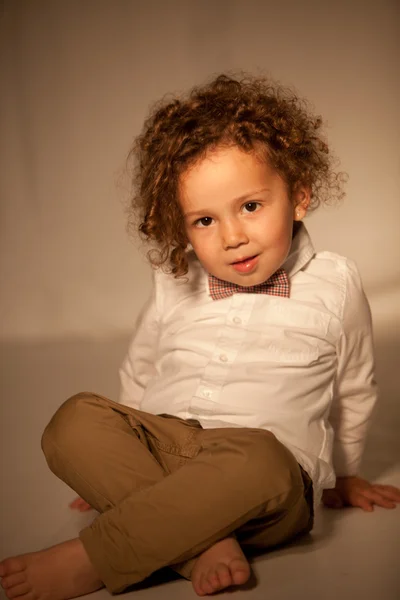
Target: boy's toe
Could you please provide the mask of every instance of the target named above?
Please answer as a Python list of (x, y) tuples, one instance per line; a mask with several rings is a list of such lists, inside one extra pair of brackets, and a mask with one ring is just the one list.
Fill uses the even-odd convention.
[(21, 584), (26, 582), (26, 580), (25, 571), (19, 571), (11, 574), (3, 577), (2, 582), (2, 586), (4, 589), (8, 589), (16, 585)]
[(233, 582), (232, 579), (231, 573), (227, 565), (223, 564), (221, 564), (218, 571), (219, 579), (221, 583), (221, 588), (225, 588), (231, 586)]
[(218, 573), (213, 573), (209, 576), (208, 581), (211, 590), (212, 591), (207, 593), (210, 593), (215, 592), (221, 589), (222, 586), (221, 583)]
[(3, 560), (0, 564), (0, 577), (6, 577), (10, 575), (15, 573), (24, 571), (26, 566), (24, 561), (19, 557), (13, 557)]
[(26, 582), (24, 582), (24, 583), (16, 585), (12, 587), (7, 589), (6, 592), (7, 597), (11, 600), (15, 598), (18, 598), (27, 594), (31, 591), (31, 589), (30, 585)]
[(204, 578), (202, 581), (200, 591), (201, 589), (201, 595), (207, 595), (212, 593), (213, 591), (213, 589), (208, 579)]
[(205, 592), (203, 592), (203, 576), (201, 576), (197, 579), (192, 581), (193, 588), (197, 595), (201, 596), (205, 595)]

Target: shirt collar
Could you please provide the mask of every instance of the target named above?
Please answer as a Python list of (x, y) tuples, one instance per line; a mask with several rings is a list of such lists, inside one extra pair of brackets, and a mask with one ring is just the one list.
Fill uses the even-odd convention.
[(289, 278), (289, 279), (305, 267), (315, 254), (315, 250), (307, 230), (304, 224), (300, 222), (295, 225), (297, 230), (293, 236), (291, 248), (289, 254), (282, 267), (286, 272)]

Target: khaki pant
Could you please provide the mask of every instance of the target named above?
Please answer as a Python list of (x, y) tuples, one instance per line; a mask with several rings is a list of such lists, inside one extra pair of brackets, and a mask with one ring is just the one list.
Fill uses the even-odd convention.
[(230, 428), (202, 429), (197, 421), (186, 421), (166, 415), (157, 416), (138, 411), (93, 394), (83, 393), (68, 399), (52, 418), (43, 435), (42, 447), (51, 470), (100, 513), (91, 525), (81, 531), (80, 538), (92, 562), (109, 592), (119, 592), (168, 564), (188, 578), (196, 556), (217, 541), (233, 533), (243, 547), (270, 548), (312, 528), (312, 483), (291, 454), (269, 431), (249, 428)]

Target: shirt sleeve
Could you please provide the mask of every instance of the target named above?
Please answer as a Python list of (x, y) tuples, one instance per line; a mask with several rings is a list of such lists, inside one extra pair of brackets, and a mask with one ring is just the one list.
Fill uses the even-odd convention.
[(144, 307), (138, 317), (136, 324), (134, 333), (129, 346), (128, 352), (123, 362), (119, 371), (120, 381), (120, 393), (119, 402), (133, 408), (139, 409), (145, 389), (150, 379), (154, 377), (157, 372), (155, 366), (157, 354), (159, 334), (159, 325), (160, 321), (157, 306), (155, 285), (153, 279), (153, 291), (148, 303)]
[(338, 366), (336, 386), (336, 391), (330, 415), (330, 419), (335, 435), (333, 449), (333, 465), (337, 476), (350, 476), (358, 474), (371, 415), (377, 398), (377, 388), (374, 376), (374, 356), (371, 315), (369, 305), (365, 295), (357, 268), (352, 261), (347, 261), (345, 279), (345, 294), (342, 319), (342, 330), (338, 346)]

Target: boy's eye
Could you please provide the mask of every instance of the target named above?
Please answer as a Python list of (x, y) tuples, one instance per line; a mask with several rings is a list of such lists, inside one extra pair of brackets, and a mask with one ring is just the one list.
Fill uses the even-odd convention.
[(257, 202), (247, 202), (243, 207), (243, 209), (247, 212), (255, 212), (259, 207), (259, 203)]
[(195, 226), (198, 227), (207, 227), (212, 224), (213, 219), (210, 217), (204, 217), (200, 219), (199, 219), (195, 222)]

